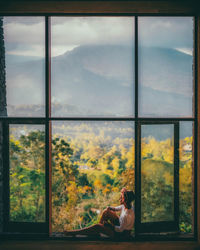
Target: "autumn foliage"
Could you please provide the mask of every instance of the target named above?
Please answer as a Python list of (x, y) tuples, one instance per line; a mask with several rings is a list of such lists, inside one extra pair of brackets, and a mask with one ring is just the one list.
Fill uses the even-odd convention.
[[(125, 186), (129, 189), (134, 190), (135, 180), (135, 173), (134, 169), (135, 161), (135, 146), (132, 128), (110, 128), (106, 126), (99, 128), (83, 124), (72, 127), (60, 126), (54, 130), (52, 138), (52, 228), (53, 232), (57, 232), (69, 229), (76, 229), (88, 226), (98, 221), (100, 214), (105, 207), (109, 205), (118, 205), (119, 201), (120, 189)], [(15, 131), (10, 137), (10, 215), (12, 221), (32, 221), (37, 222), (45, 220), (45, 136), (43, 131), (38, 130), (36, 131), (29, 131), (24, 135), (16, 136)], [(142, 175), (141, 203), (142, 221), (146, 222), (159, 221), (163, 219), (170, 220), (173, 213), (172, 199), (173, 193), (173, 146), (172, 139), (161, 140), (159, 141), (153, 138), (143, 138), (142, 143), (142, 163), (141, 167)], [(187, 137), (180, 140), (180, 230), (183, 232), (192, 232), (192, 150), (185, 150), (192, 145), (192, 137)]]

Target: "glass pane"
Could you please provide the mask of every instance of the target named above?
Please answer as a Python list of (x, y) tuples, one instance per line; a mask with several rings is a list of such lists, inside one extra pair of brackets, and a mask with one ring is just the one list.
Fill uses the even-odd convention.
[(7, 110), (8, 116), (44, 116), (45, 112), (44, 106), (45, 100), (44, 96), (45, 90), (45, 57), (44, 59), (45, 51), (45, 26), (44, 17), (4, 17), (3, 20), (4, 44), (5, 48), (6, 86)]
[(10, 182), (10, 221), (19, 222), (45, 222), (45, 129), (43, 125), (9, 125), (9, 154), (10, 170), (9, 174)]
[(138, 27), (139, 35), (139, 115), (143, 117), (193, 117), (193, 31), (193, 17), (139, 17)]
[(171, 221), (174, 219), (174, 137), (174, 125), (142, 125), (141, 128), (141, 172), (141, 223), (148, 222)]
[(52, 31), (52, 65), (51, 69), (52, 75), (52, 116), (62, 117), (67, 116), (134, 116), (134, 17), (51, 17)]
[(184, 233), (189, 233), (193, 232), (193, 218), (194, 214), (193, 207), (194, 192), (193, 181), (193, 130), (193, 122), (180, 122), (180, 167), (179, 171), (180, 181), (179, 186), (180, 218), (180, 231)]
[(135, 178), (134, 169), (134, 122), (106, 122), (102, 121), (98, 122), (93, 121), (87, 122), (64, 122), (58, 121), (52, 123), (52, 222), (53, 232), (61, 232), (65, 230), (82, 228), (98, 222), (101, 213), (103, 209), (110, 205), (114, 206), (119, 204), (120, 189), (125, 186), (127, 189), (134, 190), (134, 182)]

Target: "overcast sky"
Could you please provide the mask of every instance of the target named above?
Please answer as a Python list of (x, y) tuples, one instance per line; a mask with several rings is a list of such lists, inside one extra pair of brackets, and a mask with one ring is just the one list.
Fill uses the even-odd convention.
[[(52, 37), (51, 41), (52, 45), (52, 56), (56, 56), (61, 55), (80, 45), (121, 45), (134, 46), (134, 17), (97, 17), (51, 17)], [(191, 55), (193, 46), (193, 17), (139, 17), (138, 22), (139, 42), (139, 46), (153, 47), (172, 48)], [(45, 52), (45, 17), (4, 17), (4, 32), (6, 52), (7, 55), (31, 56), (44, 58)], [(35, 78), (34, 70), (17, 75), (12, 75), (12, 67), (9, 67), (10, 60), (6, 60), (7, 74), (7, 99), (9, 104), (21, 104), (25, 103), (29, 104), (36, 103), (43, 104), (44, 100), (44, 66), (38, 74), (40, 78)], [(175, 92), (175, 90), (165, 86), (159, 85), (162, 90)], [(192, 82), (189, 82), (188, 85), (192, 92)], [(26, 88), (30, 91), (31, 95), (26, 95)], [(150, 87), (158, 89), (158, 84)], [(12, 92), (14, 84), (16, 91)], [(30, 72), (32, 75), (30, 78)]]
[(66, 49), (81, 45), (108, 44), (125, 44), (129, 46), (133, 46), (134, 40), (134, 17), (67, 17), (52, 17), (52, 55), (60, 54), (65, 53)]
[(193, 17), (140, 17), (138, 22), (139, 38), (139, 42), (140, 46), (149, 46), (167, 48), (174, 48), (186, 53), (192, 54), (193, 42)]
[(45, 26), (44, 17), (5, 17), (4, 20), (4, 33), (6, 52), (8, 54), (28, 56), (35, 56), (44, 57), (45, 51), (44, 45), (45, 43)]
[[(133, 45), (134, 41), (134, 17), (52, 17), (52, 56), (60, 55), (80, 45), (97, 44), (122, 44)], [(192, 54), (193, 38), (193, 17), (139, 17), (139, 44), (145, 46), (149, 46), (171, 48), (175, 48), (189, 54)], [(4, 33), (6, 45), (6, 52), (9, 54), (44, 57), (45, 27), (44, 17), (4, 17)]]

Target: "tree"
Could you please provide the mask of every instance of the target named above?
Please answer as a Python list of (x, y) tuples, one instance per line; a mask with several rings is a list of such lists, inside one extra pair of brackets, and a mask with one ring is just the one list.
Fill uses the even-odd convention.
[(32, 131), (25, 135), (21, 135), (18, 140), (11, 136), (10, 141), (10, 193), (11, 215), (12, 220), (17, 221), (31, 221), (33, 222), (44, 221), (45, 195), (45, 173), (44, 140), (45, 136), (44, 131), (37, 130), (39, 131)]

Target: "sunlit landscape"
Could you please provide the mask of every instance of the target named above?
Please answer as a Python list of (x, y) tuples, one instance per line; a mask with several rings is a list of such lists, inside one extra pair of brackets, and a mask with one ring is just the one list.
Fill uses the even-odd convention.
[[(134, 191), (135, 180), (134, 167), (134, 124), (130, 122), (81, 122), (77, 123), (69, 122), (54, 122), (52, 138), (52, 232), (61, 232), (65, 230), (82, 228), (93, 224), (98, 221), (100, 214), (104, 208), (110, 205), (119, 205), (120, 188), (125, 187)], [(12, 127), (13, 131), (10, 140), (10, 157), (11, 165), (10, 178), (11, 220), (16, 221), (44, 221), (44, 200), (45, 196), (44, 185), (44, 133), (41, 129), (30, 131), (31, 128), (21, 128), (24, 134), (20, 136), (20, 128)], [(142, 159), (143, 163), (142, 174), (142, 221), (172, 220), (173, 214), (172, 207), (173, 191), (173, 141), (169, 138), (162, 140), (152, 137), (143, 137), (142, 142)], [(192, 136), (180, 138), (180, 227), (182, 232), (192, 232)], [(191, 123), (186, 126), (191, 128)]]

